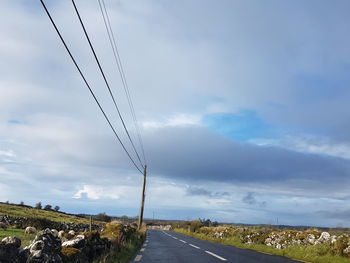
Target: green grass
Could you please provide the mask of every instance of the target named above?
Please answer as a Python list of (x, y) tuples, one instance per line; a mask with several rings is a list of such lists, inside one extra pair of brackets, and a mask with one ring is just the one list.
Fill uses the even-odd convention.
[(16, 217), (39, 218), (46, 219), (57, 222), (65, 222), (84, 223), (88, 224), (90, 220), (83, 218), (82, 218), (72, 215), (70, 215), (59, 212), (31, 208), (23, 206), (16, 205), (10, 204), (0, 203), (0, 215), (6, 215)]
[(330, 251), (329, 245), (324, 244), (320, 245), (304, 246), (292, 246), (285, 249), (275, 249), (275, 248), (260, 244), (244, 244), (241, 242), (239, 237), (235, 237), (220, 239), (208, 237), (207, 235), (196, 233), (186, 231), (188, 230), (178, 229), (173, 229), (173, 231), (193, 237), (209, 241), (237, 247), (245, 249), (249, 249), (269, 254), (281, 256), (303, 261), (315, 263), (348, 263), (350, 262), (349, 258), (342, 257), (338, 256), (333, 256)]
[(35, 235), (36, 234), (24, 234), (24, 229), (8, 228), (9, 229), (5, 230), (0, 229), (0, 242), (4, 237), (11, 236), (15, 236), (21, 239), (22, 243), (22, 246), (26, 246), (30, 244), (30, 242), (34, 239)]

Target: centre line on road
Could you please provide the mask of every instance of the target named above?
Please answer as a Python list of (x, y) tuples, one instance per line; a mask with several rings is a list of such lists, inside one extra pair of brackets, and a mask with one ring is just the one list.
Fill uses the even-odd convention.
[(138, 255), (136, 256), (134, 261), (140, 261), (142, 257), (142, 255)]
[(176, 237), (172, 237), (177, 240), (179, 238)]
[(197, 249), (199, 249), (201, 248), (192, 244), (188, 244), (191, 246)]
[(188, 243), (185, 241), (180, 239), (179, 241), (183, 242), (184, 243)]
[(216, 254), (209, 251), (204, 251), (207, 253), (217, 258), (218, 258), (223, 261), (227, 261), (228, 260), (220, 256), (216, 255)]

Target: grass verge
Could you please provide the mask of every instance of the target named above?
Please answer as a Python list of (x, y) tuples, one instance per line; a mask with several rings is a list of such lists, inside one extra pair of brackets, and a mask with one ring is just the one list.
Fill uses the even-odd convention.
[[(132, 236), (129, 241), (117, 250), (117, 249), (110, 253), (107, 258), (103, 260), (103, 263), (125, 263), (129, 262), (132, 258), (140, 249), (145, 239), (146, 233), (145, 231), (136, 231)], [(100, 262), (102, 261), (97, 261)]]
[(205, 235), (181, 229), (173, 229), (173, 231), (189, 236), (200, 239), (222, 244), (229, 245), (245, 249), (249, 249), (268, 254), (282, 256), (290, 258), (304, 262), (319, 263), (348, 263), (350, 262), (349, 258), (337, 256), (332, 255), (329, 248), (329, 245), (324, 244), (308, 246), (292, 246), (285, 249), (275, 249), (275, 248), (260, 244), (244, 244), (241, 242), (239, 237), (226, 238), (222, 239), (212, 238)]

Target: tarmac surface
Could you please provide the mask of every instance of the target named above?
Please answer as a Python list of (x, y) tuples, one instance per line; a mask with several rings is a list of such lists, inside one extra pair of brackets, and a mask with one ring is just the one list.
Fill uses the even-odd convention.
[(194, 238), (171, 231), (155, 230), (149, 230), (145, 242), (140, 250), (130, 262), (150, 263), (153, 262), (176, 263), (217, 263), (222, 262), (245, 263), (299, 263), (301, 262), (282, 257), (270, 255), (246, 249), (237, 248), (232, 246), (224, 245)]

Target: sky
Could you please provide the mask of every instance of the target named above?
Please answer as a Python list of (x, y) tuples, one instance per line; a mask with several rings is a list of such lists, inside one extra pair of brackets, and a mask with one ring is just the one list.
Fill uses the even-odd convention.
[[(349, 1), (313, 0), (308, 1), (250, 0), (221, 1), (195, 0), (183, 1), (147, 0), (143, 1), (105, 0), (123, 64), (144, 144), (148, 174), (146, 193), (145, 216), (149, 218), (190, 220), (205, 218), (222, 222), (324, 226), (333, 227), (350, 227), (350, 110), (350, 34)], [(33, 205), (40, 201), (44, 204), (59, 205), (62, 211), (77, 213), (106, 213), (112, 215), (137, 216), (140, 204), (142, 177), (128, 159), (102, 116), (55, 32), (39, 1), (4, 1), (0, 5), (0, 200)], [(73, 9), (71, 1), (46, 1), (48, 8), (97, 96), (128, 149), (132, 151)], [(97, 0), (75, 0), (131, 135), (137, 143), (134, 126), (106, 33)]]

